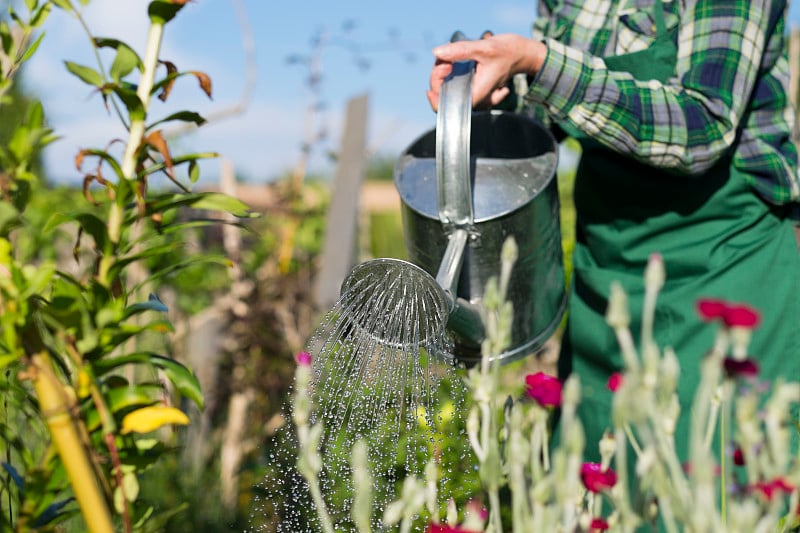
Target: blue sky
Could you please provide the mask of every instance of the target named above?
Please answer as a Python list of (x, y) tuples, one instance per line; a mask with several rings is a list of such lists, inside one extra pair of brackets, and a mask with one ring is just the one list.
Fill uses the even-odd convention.
[[(162, 57), (175, 63), (182, 70), (201, 70), (212, 76), (214, 100), (205, 99), (192, 79), (181, 79), (167, 105), (155, 100), (151, 116), (159, 116), (180, 108), (193, 109), (207, 116), (223, 115), (177, 141), (174, 151), (217, 151), (234, 163), (238, 175), (252, 182), (266, 182), (294, 167), (304, 136), (304, 114), (313, 97), (306, 82), (308, 69), (286, 61), (292, 55), (309, 56), (312, 37), (323, 31), (329, 38), (321, 56), (323, 78), (321, 93), (325, 108), (314, 125), (328, 130), (328, 140), (319, 146), (311, 166), (312, 171), (331, 171), (325, 151), (337, 150), (344, 108), (348, 99), (366, 92), (369, 96), (368, 149), (392, 158), (424, 131), (434, 126), (435, 118), (424, 97), (433, 46), (447, 40), (454, 30), (461, 30), (471, 37), (478, 37), (483, 30), (528, 34), (535, 15), (535, 1), (419, 0), (394, 1), (367, 0), (275, 2), (271, 0), (196, 0), (186, 6), (166, 29)], [(80, 147), (103, 147), (112, 138), (124, 138), (124, 131), (116, 118), (107, 114), (96, 94), (65, 70), (63, 60), (97, 66), (87, 39), (76, 19), (57, 11), (47, 21), (45, 40), (25, 73), (25, 84), (43, 100), (50, 123), (63, 138), (47, 149), (45, 160), (50, 177), (57, 182), (78, 183), (81, 179), (71, 162)], [(121, 38), (141, 53), (147, 31), (146, 0), (94, 0), (82, 11), (94, 35)], [(243, 113), (224, 114), (239, 102), (251, 86), (253, 91)], [(202, 167), (205, 179), (214, 179), (221, 164), (210, 160)], [(800, 21), (800, 5), (793, 6), (791, 20)], [(106, 69), (113, 57), (104, 56)], [(364, 60), (370, 65), (366, 69), (358, 63)]]

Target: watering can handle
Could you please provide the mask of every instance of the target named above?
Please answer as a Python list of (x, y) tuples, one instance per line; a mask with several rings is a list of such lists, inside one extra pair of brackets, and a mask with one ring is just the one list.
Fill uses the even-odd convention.
[[(474, 220), (471, 187), (470, 160), (471, 106), (471, 88), (475, 61), (466, 61), (454, 63), (452, 72), (442, 85), (437, 116), (436, 135), (436, 159), (439, 220), (444, 224), (470, 230)], [(456, 31), (450, 41), (466, 40), (464, 34)]]

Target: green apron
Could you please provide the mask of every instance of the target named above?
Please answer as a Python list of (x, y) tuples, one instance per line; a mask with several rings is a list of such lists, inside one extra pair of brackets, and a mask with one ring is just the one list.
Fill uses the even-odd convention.
[[(655, 338), (661, 348), (673, 346), (681, 363), (679, 394), (682, 411), (675, 438), (679, 454), (685, 459), (689, 429), (690, 405), (699, 380), (700, 360), (712, 345), (716, 327), (701, 322), (694, 307), (699, 298), (718, 298), (750, 305), (762, 312), (762, 323), (754, 333), (750, 354), (759, 361), (761, 378), (800, 380), (800, 258), (791, 223), (780, 210), (760, 199), (728, 158), (719, 162), (703, 176), (689, 177), (671, 174), (620, 155), (584, 137), (579, 139), (584, 149), (576, 177), (574, 197), (578, 218), (568, 327), (565, 332), (559, 366), (561, 378), (575, 371), (582, 381), (582, 396), (578, 414), (586, 430), (587, 460), (599, 461), (597, 444), (610, 423), (612, 396), (606, 385), (610, 375), (623, 367), (617, 340), (604, 319), (610, 285), (617, 280), (628, 293), (632, 319), (631, 329), (638, 343), (643, 297), (643, 272), (651, 252), (661, 253), (668, 278), (659, 299), (655, 319)], [(674, 35), (665, 28), (661, 0), (656, 0), (654, 18), (658, 32), (654, 44), (644, 51), (604, 58), (609, 69), (630, 72), (636, 79), (665, 81), (674, 74), (677, 51)]]

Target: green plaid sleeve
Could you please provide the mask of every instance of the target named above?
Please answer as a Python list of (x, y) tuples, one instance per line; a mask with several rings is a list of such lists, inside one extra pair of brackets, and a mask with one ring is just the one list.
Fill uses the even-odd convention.
[[(553, 119), (562, 123), (567, 131), (574, 130), (587, 134), (607, 147), (652, 165), (688, 175), (700, 175), (733, 149), (734, 165), (745, 174), (753, 186), (768, 200), (781, 204), (800, 199), (797, 172), (797, 152), (790, 138), (794, 120), (787, 102), (789, 67), (784, 44), (785, 2), (765, 0), (690, 0), (681, 4), (676, 75), (666, 83), (649, 80), (636, 80), (629, 73), (610, 71), (602, 58), (587, 51), (570, 46), (569, 33), (556, 39), (544, 37), (549, 50), (543, 67), (534, 79), (527, 97), (533, 103), (545, 106)], [(613, 40), (613, 33), (597, 31), (598, 38)], [(587, 17), (571, 13), (575, 25)], [(603, 49), (600, 42), (588, 47), (584, 43), (583, 48)], [(587, 35), (577, 27), (570, 34)]]

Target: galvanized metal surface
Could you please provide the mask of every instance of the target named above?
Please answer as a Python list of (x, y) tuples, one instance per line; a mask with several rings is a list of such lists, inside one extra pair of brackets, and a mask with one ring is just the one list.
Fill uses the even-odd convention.
[(452, 72), (441, 88), (436, 129), (436, 158), (438, 213), (442, 224), (470, 228), (473, 222), (472, 197), (470, 179), (470, 155), (469, 151), (471, 128), (471, 91), (474, 61), (454, 63)]
[[(555, 176), (557, 161), (557, 146), (549, 131), (538, 123), (522, 115), (493, 111), (472, 113), (469, 150), (469, 177), (473, 211), (473, 232), (463, 253), (455, 298), (479, 308), (487, 280), (499, 272), (500, 250), (507, 237), (513, 236), (519, 246), (519, 257), (511, 277), (508, 296), (514, 307), (511, 347), (497, 358), (507, 362), (534, 352), (552, 335), (561, 320), (566, 304), (560, 230), (558, 194)], [(440, 220), (437, 187), (437, 134), (435, 130), (423, 134), (400, 156), (395, 168), (395, 184), (400, 195), (405, 238), (411, 261), (433, 275), (438, 272), (450, 240), (451, 229)], [(455, 357), (469, 363), (480, 359), (480, 344), (474, 341), (474, 335), (460, 333), (451, 313), (451, 323), (447, 326), (455, 340)]]

